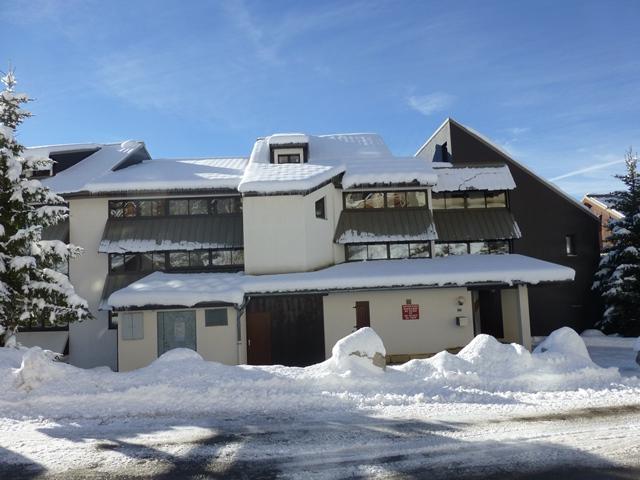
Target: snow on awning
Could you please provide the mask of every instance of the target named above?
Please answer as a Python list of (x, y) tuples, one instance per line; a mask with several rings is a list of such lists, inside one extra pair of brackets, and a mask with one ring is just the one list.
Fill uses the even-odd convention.
[(177, 217), (122, 218), (108, 219), (98, 251), (102, 253), (142, 252), (176, 250), (192, 250), (214, 248), (243, 248), (243, 224), (241, 215), (231, 214), (229, 215)]
[(510, 190), (516, 187), (514, 180), (507, 165), (493, 166), (483, 167), (479, 166), (467, 167), (437, 168), (436, 170), (438, 179), (433, 189), (434, 192), (458, 191), (471, 190)]
[(573, 269), (522, 255), (510, 254), (506, 255), (472, 255), (425, 259), (385, 260), (343, 263), (319, 271), (268, 275), (246, 275), (242, 273), (202, 273), (184, 274), (156, 272), (112, 294), (108, 301), (110, 307), (119, 309), (152, 306), (179, 306), (190, 307), (209, 302), (221, 302), (241, 304), (245, 295), (262, 294), (347, 291), (357, 289), (382, 289), (391, 288), (469, 286), (476, 284), (536, 284), (542, 282), (557, 282), (574, 280), (575, 273)]
[(430, 210), (424, 209), (377, 209), (363, 210), (343, 210), (340, 215), (334, 238), (335, 242), (340, 244), (351, 243), (362, 243), (404, 241), (425, 241), (437, 239), (436, 231)]
[(312, 164), (305, 163), (299, 164), (275, 164), (255, 163), (248, 166), (238, 187), (239, 191), (243, 193), (260, 193), (267, 194), (299, 192), (307, 192), (327, 182), (344, 171), (344, 167)]

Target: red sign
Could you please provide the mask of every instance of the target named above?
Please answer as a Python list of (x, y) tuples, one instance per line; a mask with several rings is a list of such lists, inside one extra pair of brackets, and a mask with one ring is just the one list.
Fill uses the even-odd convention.
[(402, 320), (419, 320), (419, 304), (406, 304), (402, 306)]

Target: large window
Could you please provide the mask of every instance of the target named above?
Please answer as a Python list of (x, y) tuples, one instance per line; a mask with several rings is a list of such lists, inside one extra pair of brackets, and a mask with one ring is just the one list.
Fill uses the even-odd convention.
[(427, 196), (425, 191), (400, 191), (378, 192), (350, 192), (344, 193), (344, 204), (346, 209), (368, 209), (397, 208), (425, 208), (427, 205)]
[(217, 197), (165, 199), (119, 200), (109, 201), (109, 217), (114, 218), (145, 217), (195, 215), (220, 215), (242, 213), (242, 202), (241, 197), (236, 196), (234, 197)]
[(510, 251), (510, 244), (508, 240), (499, 240), (495, 241), (456, 242), (435, 242), (433, 256), (436, 257), (442, 257), (452, 255), (481, 254), (508, 254)]
[(175, 270), (213, 270), (226, 267), (241, 267), (244, 262), (243, 249), (231, 249), (215, 250), (204, 249), (204, 250), (160, 252), (131, 253), (125, 254), (109, 254), (110, 273), (145, 272)]
[(372, 260), (387, 259), (418, 258), (430, 258), (430, 242), (417, 242), (415, 243), (386, 243), (356, 244), (346, 245), (346, 261)]
[(457, 209), (490, 208), (503, 208), (507, 206), (507, 201), (506, 192), (502, 191), (497, 192), (471, 191), (459, 192), (432, 193), (432, 207), (434, 210), (449, 209)]

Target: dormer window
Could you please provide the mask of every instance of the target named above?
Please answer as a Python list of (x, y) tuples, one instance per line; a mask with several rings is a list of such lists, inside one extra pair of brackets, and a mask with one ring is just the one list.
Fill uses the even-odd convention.
[(307, 135), (303, 134), (277, 134), (269, 137), (270, 157), (270, 163), (279, 164), (299, 164), (308, 162), (309, 139)]
[(276, 163), (280, 164), (289, 163), (300, 163), (301, 157), (300, 159), (300, 154), (276, 154)]

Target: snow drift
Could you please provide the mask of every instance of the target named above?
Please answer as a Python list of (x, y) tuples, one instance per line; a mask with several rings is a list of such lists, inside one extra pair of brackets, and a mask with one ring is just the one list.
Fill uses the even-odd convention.
[[(600, 368), (588, 358), (581, 338), (570, 329), (554, 332), (533, 354), (517, 344), (506, 345), (487, 335), (479, 335), (457, 355), (442, 352), (428, 359), (411, 361), (401, 366), (388, 366), (385, 371), (372, 363), (376, 355), (384, 356), (386, 350), (379, 336), (371, 329), (362, 329), (336, 343), (331, 358), (323, 363), (304, 368), (276, 366), (229, 366), (203, 360), (198, 353), (183, 348), (167, 352), (147, 367), (127, 373), (114, 373), (105, 368), (85, 370), (55, 361), (50, 353), (37, 348), (0, 348), (0, 409), (6, 417), (110, 417), (144, 415), (198, 415), (202, 414), (241, 415), (270, 413), (341, 412), (351, 409), (413, 408), (446, 402), (488, 404), (521, 402), (527, 396), (548, 395), (552, 392), (577, 392), (608, 391), (620, 389), (621, 376), (616, 368)], [(624, 379), (632, 385), (640, 394), (640, 380)]]

